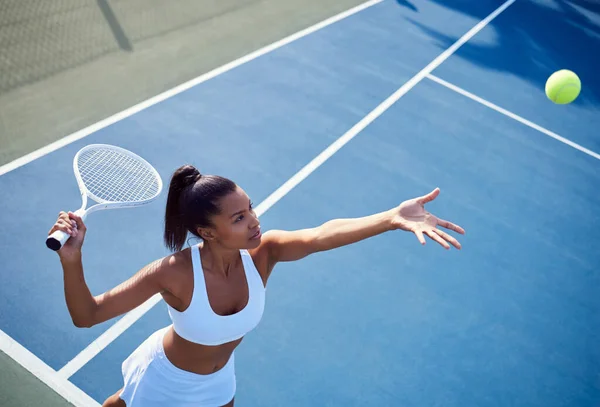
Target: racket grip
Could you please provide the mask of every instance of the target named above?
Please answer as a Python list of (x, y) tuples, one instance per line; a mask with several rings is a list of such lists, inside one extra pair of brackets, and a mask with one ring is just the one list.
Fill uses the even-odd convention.
[(70, 237), (70, 235), (60, 230), (57, 230), (49, 236), (46, 241), (46, 244), (49, 249), (56, 251), (60, 250), (62, 246)]

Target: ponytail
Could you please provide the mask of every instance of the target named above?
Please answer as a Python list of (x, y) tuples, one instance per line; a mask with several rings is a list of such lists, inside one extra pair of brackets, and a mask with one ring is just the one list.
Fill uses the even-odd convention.
[(183, 246), (188, 232), (180, 211), (181, 203), (180, 201), (184, 191), (202, 177), (198, 170), (194, 167), (190, 165), (186, 165), (177, 169), (172, 176), (169, 188), (166, 207), (164, 238), (165, 244), (171, 251), (179, 251)]
[(229, 179), (213, 175), (203, 176), (193, 165), (184, 165), (176, 170), (172, 176), (168, 193), (165, 215), (164, 243), (171, 251), (180, 251), (184, 246), (188, 232), (200, 238), (197, 228), (212, 226), (211, 217), (220, 213), (218, 201), (226, 195), (235, 191), (237, 185)]

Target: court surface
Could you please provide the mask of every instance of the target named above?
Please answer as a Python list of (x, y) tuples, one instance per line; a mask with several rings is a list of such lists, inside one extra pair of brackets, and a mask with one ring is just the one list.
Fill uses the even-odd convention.
[[(165, 303), (154, 300), (129, 315), (86, 330), (73, 327), (65, 305), (60, 265), (55, 254), (45, 248), (45, 235), (59, 210), (77, 209), (79, 194), (72, 172), (72, 156), (88, 143), (116, 144), (140, 154), (158, 169), (165, 182), (179, 165), (193, 163), (204, 173), (225, 175), (240, 184), (257, 204), (264, 230), (312, 227), (333, 218), (369, 215), (440, 186), (442, 193), (429, 210), (466, 228), (462, 251), (445, 251), (432, 241), (422, 248), (412, 234), (388, 233), (357, 244), (277, 267), (269, 284), (264, 319), (236, 351), (237, 406), (594, 406), (600, 404), (600, 251), (600, 193), (600, 82), (598, 75), (600, 36), (600, 8), (591, 2), (554, 0), (464, 1), (372, 1), (348, 13), (84, 131), (81, 138), (0, 171), (2, 237), (2, 284), (0, 288), (0, 349), (22, 363), (76, 406), (96, 406), (121, 387), (120, 364), (150, 333), (169, 324)], [(158, 202), (140, 209), (102, 212), (89, 217), (83, 266), (91, 290), (95, 295), (125, 280), (142, 266), (167, 253), (161, 244), (165, 191)], [(561, 68), (576, 70), (583, 82), (583, 92), (574, 104), (559, 107), (547, 100), (542, 88), (548, 75)]]

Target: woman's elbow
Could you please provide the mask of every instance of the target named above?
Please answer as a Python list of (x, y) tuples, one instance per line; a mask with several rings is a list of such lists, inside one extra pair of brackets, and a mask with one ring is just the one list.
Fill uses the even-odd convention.
[(94, 313), (91, 313), (87, 315), (71, 315), (72, 321), (74, 326), (78, 328), (90, 328), (97, 324), (98, 323), (97, 321)]
[(89, 328), (93, 326), (95, 326), (94, 325), (91, 320), (83, 319), (74, 319), (73, 317), (72, 321), (75, 327), (80, 328)]

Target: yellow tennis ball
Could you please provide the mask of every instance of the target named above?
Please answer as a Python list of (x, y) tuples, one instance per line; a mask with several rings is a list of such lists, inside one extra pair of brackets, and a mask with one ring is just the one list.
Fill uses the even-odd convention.
[(563, 69), (552, 74), (548, 79), (546, 83), (545, 89), (547, 97), (553, 102), (557, 104), (567, 104), (573, 102), (578, 96), (581, 90), (581, 82), (578, 76), (573, 72), (569, 70)]

